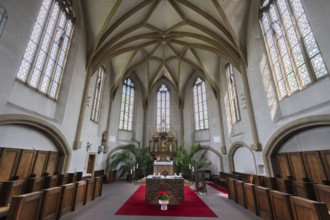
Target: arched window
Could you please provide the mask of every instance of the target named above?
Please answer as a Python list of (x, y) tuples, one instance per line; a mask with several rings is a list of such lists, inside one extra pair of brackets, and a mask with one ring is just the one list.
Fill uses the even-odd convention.
[(91, 120), (97, 122), (99, 122), (100, 116), (101, 104), (103, 92), (105, 75), (104, 71), (104, 67), (100, 67), (98, 71), (97, 76), (95, 88), (93, 103), (92, 107)]
[(272, 65), (272, 69), (279, 97), (281, 99), (303, 89), (308, 85), (329, 74), (326, 67), (310, 25), (301, 0), (262, 0), (260, 8), (260, 22), (263, 30), (265, 42), (267, 48), (269, 60)]
[(209, 129), (208, 116), (208, 114), (206, 97), (206, 93), (205, 82), (201, 78), (197, 78), (194, 84), (193, 91), (193, 96), (194, 110), (195, 118), (194, 116), (195, 122), (195, 130)]
[(225, 67), (226, 69), (227, 87), (228, 96), (229, 102), (230, 115), (231, 119), (231, 123), (233, 124), (240, 120), (240, 116), (239, 107), (236, 89), (236, 84), (233, 69), (232, 64), (228, 63)]
[(157, 130), (162, 132), (169, 131), (170, 129), (170, 96), (168, 88), (163, 84), (159, 89), (157, 93)]
[(73, 29), (73, 20), (72, 5), (70, 0), (55, 1), (53, 0), (43, 0), (40, 10), (35, 23), (26, 49), (17, 74), (17, 79), (25, 83), (29, 86), (36, 89), (40, 92), (45, 94), (53, 99), (57, 99), (67, 56), (69, 50)]
[(132, 131), (132, 128), (134, 100), (135, 90), (133, 82), (129, 78), (124, 81), (122, 89), (122, 98), (121, 105), (120, 118), (119, 129)]

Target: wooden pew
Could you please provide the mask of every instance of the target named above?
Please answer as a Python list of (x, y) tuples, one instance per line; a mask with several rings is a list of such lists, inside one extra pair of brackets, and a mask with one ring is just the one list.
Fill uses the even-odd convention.
[(0, 195), (0, 206), (6, 206), (10, 204), (11, 202), (11, 198), (14, 196), (21, 195), (24, 191), (25, 184), (25, 180), (14, 180), (16, 181), (11, 181), (3, 182), (2, 185)]
[(95, 177), (95, 187), (94, 198), (100, 197), (102, 195), (103, 177), (104, 176), (97, 176), (99, 177)]
[(220, 185), (226, 188), (227, 188), (227, 178), (237, 179), (238, 180), (242, 180), (242, 177), (240, 175), (229, 173), (224, 172), (220, 171), (219, 174), (220, 174), (219, 181)]
[(253, 212), (257, 215), (258, 215), (258, 211), (256, 202), (255, 191), (255, 185), (253, 184), (248, 183), (244, 183), (244, 191), (246, 204), (246, 208)]
[(257, 175), (253, 175), (253, 184), (255, 184), (257, 186), (264, 186), (264, 176)]
[(246, 208), (245, 200), (244, 187), (244, 183), (243, 181), (235, 180), (235, 184), (236, 192), (237, 203), (239, 203), (241, 205)]
[(43, 192), (39, 191), (38, 192), (34, 192), (17, 196), (14, 196), (11, 201), (7, 217), (8, 220), (33, 220), (38, 219), (40, 209), (40, 205), (42, 200), (42, 193)]
[(277, 190), (277, 186), (276, 179), (277, 178), (271, 177), (264, 176), (263, 179), (264, 187), (274, 190)]
[(44, 181), (44, 189), (50, 188), (58, 186), (57, 183), (58, 185), (58, 175), (53, 175), (51, 176), (47, 176), (43, 178), (45, 178)]
[(59, 174), (58, 177), (58, 181), (57, 185), (59, 186), (64, 185), (69, 183), (69, 174), (67, 173), (65, 174)]
[(44, 177), (37, 177), (33, 178), (28, 178), (26, 181), (26, 185), (24, 194), (25, 193), (29, 193), (42, 190), (44, 187)]
[(68, 182), (66, 183), (73, 183), (77, 181), (77, 174), (75, 173), (68, 173)]
[(330, 213), (330, 185), (314, 184), (314, 190), (316, 198), (317, 201), (326, 203), (327, 205), (328, 210)]
[(93, 178), (85, 180), (86, 182), (86, 191), (84, 203), (85, 204), (90, 201), (94, 200), (95, 186), (95, 180), (96, 179)]
[(256, 186), (255, 189), (256, 198), (258, 211), (260, 217), (265, 220), (272, 220), (273, 218), (272, 208), (270, 200), (269, 189), (264, 187), (258, 186)]
[(228, 195), (229, 199), (233, 200), (233, 201), (237, 202), (236, 195), (235, 179), (231, 178), (228, 178), (227, 181)]
[(242, 173), (238, 172), (234, 172), (234, 174), (239, 175), (241, 179), (239, 180), (241, 180), (248, 183), (253, 183), (253, 174)]
[(290, 194), (293, 194), (292, 184), (292, 180), (280, 178), (276, 178), (277, 188), (277, 190)]
[(308, 199), (315, 200), (315, 196), (313, 187), (313, 183), (309, 182), (293, 181), (292, 182), (293, 194), (297, 196), (302, 197)]
[(271, 190), (270, 193), (270, 197), (273, 213), (273, 219), (276, 220), (293, 220), (293, 216), (290, 203), (290, 198), (291, 194), (289, 194), (282, 192), (274, 190)]
[(329, 220), (330, 218), (327, 208), (325, 203), (321, 202), (318, 202), (303, 198), (295, 196), (291, 196), (290, 199), (291, 208), (293, 213), (294, 220)]
[(54, 187), (46, 189), (43, 192), (43, 196), (42, 203), (40, 209), (40, 219), (42, 220), (46, 220), (57, 219), (59, 211), (61, 197), (62, 191), (62, 187)]
[(74, 206), (74, 210), (84, 205), (85, 200), (86, 188), (86, 181), (79, 181), (75, 183), (76, 185), (75, 195)]
[(62, 195), (60, 201), (60, 207), (58, 215), (58, 219), (59, 218), (66, 213), (73, 211), (74, 202), (75, 194), (75, 190), (76, 184), (72, 183), (67, 183), (69, 184), (62, 185)]

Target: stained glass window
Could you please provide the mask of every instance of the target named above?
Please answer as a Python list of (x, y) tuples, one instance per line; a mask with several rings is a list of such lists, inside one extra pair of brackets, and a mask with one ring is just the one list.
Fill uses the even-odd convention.
[(310, 25), (301, 0), (268, 0), (266, 1), (261, 1), (260, 14), (260, 21), (264, 35), (265, 43), (267, 48), (269, 59), (272, 65), (273, 73), (278, 92), (279, 98), (281, 99), (303, 89), (307, 86), (321, 78), (328, 75), (328, 71), (326, 67)]
[(205, 82), (201, 78), (197, 78), (195, 81), (193, 89), (193, 94), (194, 114), (194, 118), (195, 130), (200, 130), (207, 129), (209, 128), (208, 115), (207, 104), (206, 97), (206, 93)]
[(121, 107), (120, 116), (119, 129), (132, 131), (133, 112), (134, 102), (134, 98), (135, 90), (133, 82), (129, 78), (124, 81), (122, 89), (122, 96)]
[(73, 21), (74, 19), (71, 8), (72, 6), (70, 1), (64, 1), (43, 0), (40, 10), (38, 14), (26, 49), (17, 74), (17, 79), (25, 83), (29, 86), (46, 95), (53, 99), (57, 99), (67, 56), (73, 31)]
[(233, 124), (240, 120), (240, 114), (238, 100), (236, 89), (236, 84), (233, 69), (232, 65), (229, 63), (224, 67), (226, 68), (227, 86), (228, 93), (229, 105), (231, 119), (231, 123)]
[(104, 67), (100, 67), (98, 71), (97, 76), (95, 88), (93, 103), (92, 107), (91, 120), (97, 122), (99, 122), (100, 116), (101, 104), (103, 92), (105, 75), (104, 71)]
[(170, 129), (170, 94), (168, 89), (165, 84), (161, 85), (157, 93), (157, 130), (161, 132), (169, 131)]

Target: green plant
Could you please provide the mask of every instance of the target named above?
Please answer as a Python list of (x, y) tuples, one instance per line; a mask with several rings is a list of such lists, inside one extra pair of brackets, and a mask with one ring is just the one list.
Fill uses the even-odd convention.
[(146, 175), (149, 171), (152, 165), (153, 160), (152, 156), (149, 151), (149, 148), (141, 147), (139, 142), (135, 141), (120, 148), (120, 152), (114, 153), (116, 154), (111, 155), (110, 159), (111, 161), (110, 165), (110, 169), (118, 169), (119, 175), (119, 177), (123, 177), (125, 174), (129, 174), (131, 169), (135, 166), (135, 173), (136, 177), (140, 178)]
[[(200, 169), (208, 166), (212, 163), (207, 160), (206, 155), (208, 149), (203, 148), (201, 145), (193, 144), (188, 152), (186, 149), (184, 137), (180, 146), (175, 154), (174, 153), (175, 171), (177, 173), (181, 173), (184, 175), (188, 175), (190, 171), (189, 166), (190, 163), (196, 169)], [(205, 151), (201, 154), (198, 154), (198, 152), (202, 152), (200, 151)]]
[(163, 191), (159, 191), (158, 194), (158, 199), (161, 200), (169, 200), (170, 198), (169, 194), (167, 193), (169, 192)]

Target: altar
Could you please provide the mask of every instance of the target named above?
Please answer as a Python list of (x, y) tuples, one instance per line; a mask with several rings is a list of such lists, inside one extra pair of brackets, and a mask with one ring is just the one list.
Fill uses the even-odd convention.
[(155, 174), (164, 174), (164, 171), (166, 171), (168, 175), (174, 175), (173, 170), (173, 161), (154, 161), (153, 172)]
[(145, 203), (149, 203), (153, 205), (157, 205), (159, 204), (158, 199), (158, 192), (161, 191), (166, 191), (168, 192), (170, 196), (169, 205), (177, 205), (181, 203), (179, 202), (184, 202), (184, 180), (182, 176), (166, 176), (166, 177), (162, 175), (150, 175), (146, 178), (146, 182)]

